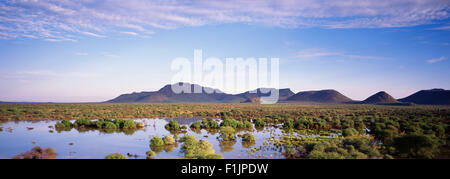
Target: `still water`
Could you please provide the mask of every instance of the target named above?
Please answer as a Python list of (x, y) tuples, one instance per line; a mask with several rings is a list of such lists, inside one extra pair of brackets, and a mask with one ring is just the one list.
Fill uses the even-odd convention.
[[(145, 159), (147, 150), (151, 150), (150, 145), (150, 139), (155, 136), (162, 137), (171, 133), (163, 127), (172, 119), (168, 119), (152, 118), (154, 119), (137, 119), (133, 121), (145, 123), (145, 128), (133, 131), (120, 131), (110, 132), (95, 130), (91, 130), (81, 131), (74, 128), (69, 131), (58, 131), (52, 128), (57, 121), (51, 120), (27, 121), (16, 121), (4, 122), (0, 127), (0, 158), (11, 158), (18, 154), (31, 150), (35, 145), (44, 148), (50, 147), (56, 150), (56, 158), (67, 159), (101, 159), (111, 153), (131, 154), (131, 158)], [(195, 131), (188, 129), (186, 134), (178, 134), (178, 139), (185, 135), (193, 135), (198, 139), (206, 140), (212, 144), (215, 152), (221, 154), (226, 158), (236, 159), (243, 158), (285, 158), (282, 154), (283, 150), (272, 146), (262, 145), (272, 137), (279, 139), (282, 135), (282, 130), (276, 127), (268, 127), (258, 130), (254, 129), (249, 132), (254, 135), (256, 140), (254, 144), (242, 143), (241, 137), (237, 137), (234, 142), (222, 142), (218, 138), (220, 134), (219, 131), (211, 132), (204, 130)], [(182, 142), (170, 147), (166, 147), (160, 150), (153, 150), (158, 154), (153, 158), (182, 158), (184, 155), (181, 151)], [(201, 119), (197, 118), (182, 118), (178, 119), (173, 119), (177, 121), (182, 125), (189, 125), (194, 122)], [(255, 153), (249, 152), (253, 148), (261, 148), (263, 149)], [(238, 131), (236, 135), (242, 135), (250, 131)]]

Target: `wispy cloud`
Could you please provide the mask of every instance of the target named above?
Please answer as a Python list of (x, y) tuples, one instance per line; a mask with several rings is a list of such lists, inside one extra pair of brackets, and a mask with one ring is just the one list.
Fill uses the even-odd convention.
[(101, 38), (104, 38), (105, 36), (90, 32), (79, 32), (82, 34), (89, 36)]
[(95, 73), (77, 72), (57, 72), (46, 70), (34, 70), (32, 71), (25, 71), (17, 73), (19, 75), (27, 75), (40, 76), (59, 77), (71, 77), (82, 78), (86, 78), (97, 77), (101, 75)]
[(57, 1), (53, 0), (17, 0), (13, 1), (0, 1), (0, 39), (25, 38), (41, 38), (50, 41), (77, 41), (79, 34), (94, 37), (106, 37), (108, 33), (133, 32), (137, 34), (152, 34), (154, 29), (169, 29), (187, 26), (199, 26), (208, 24), (229, 23), (239, 23), (260, 24), (285, 28), (308, 27), (339, 28), (374, 28), (405, 27), (432, 23), (449, 18), (450, 1), (436, 0), (341, 0), (337, 1), (311, 0), (260, 0), (256, 1), (246, 0), (224, 0), (195, 1), (173, 0), (169, 1), (161, 0), (148, 1), (134, 0), (108, 0), (92, 2), (91, 0), (82, 0), (78, 1), (64, 0)]
[(450, 30), (450, 25), (446, 25), (442, 26), (433, 28), (430, 29), (432, 30)]
[(331, 51), (323, 49), (320, 49), (312, 48), (310, 49), (304, 49), (299, 51), (295, 58), (302, 59), (312, 59), (322, 57), (345, 57), (351, 59), (357, 59), (376, 60), (389, 60), (392, 58), (373, 56), (366, 56), (362, 55), (352, 54), (336, 51)]
[(123, 34), (134, 36), (139, 36), (139, 34), (135, 32), (120, 32)]
[(85, 72), (57, 72), (49, 70), (31, 70), (29, 71), (23, 71), (11, 73), (0, 73), (0, 80), (7, 80), (22, 81), (26, 81), (41, 80), (45, 79), (72, 78), (92, 78), (102, 76), (101, 74)]
[(426, 60), (427, 63), (435, 63), (440, 62), (448, 59), (445, 57), (441, 57), (439, 58), (435, 58)]

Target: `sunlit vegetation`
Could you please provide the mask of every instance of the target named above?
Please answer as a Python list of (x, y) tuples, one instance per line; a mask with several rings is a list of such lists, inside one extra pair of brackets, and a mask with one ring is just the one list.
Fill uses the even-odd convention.
[(260, 119), (257, 119), (254, 121), (255, 125), (255, 127), (260, 128), (261, 128), (265, 126), (265, 124), (264, 120), (259, 118)]
[(220, 128), (220, 138), (223, 140), (228, 141), (237, 139), (236, 138), (236, 134), (234, 133), (236, 133), (235, 129), (229, 126), (225, 126)]
[(151, 150), (150, 150), (146, 152), (147, 159), (151, 159), (155, 156), (155, 152)]
[(112, 153), (108, 155), (104, 158), (107, 159), (126, 159), (128, 158), (124, 155), (119, 153)]
[(137, 123), (132, 120), (116, 119), (115, 120), (109, 119), (101, 119), (94, 121), (92, 121), (88, 119), (82, 118), (83, 119), (78, 119), (72, 124), (71, 122), (67, 120), (63, 120), (55, 124), (55, 128), (59, 131), (69, 130), (74, 127), (78, 129), (79, 131), (83, 131), (83, 129), (102, 129), (108, 132), (119, 129), (127, 131), (128, 130), (133, 130), (137, 129)]
[(212, 148), (212, 143), (211, 145), (208, 141), (202, 140), (197, 140), (196, 136), (188, 135), (183, 136), (180, 141), (184, 143), (183, 144), (181, 148), (185, 156), (185, 158), (204, 159), (223, 159), (223, 156), (219, 154), (215, 154), (215, 152)]
[(157, 136), (156, 136), (152, 138), (150, 142), (150, 145), (154, 147), (160, 147), (164, 145), (165, 145), (163, 139)]
[(166, 135), (163, 140), (164, 141), (164, 145), (174, 145), (175, 144), (175, 140), (172, 135)]
[(13, 157), (13, 159), (55, 159), (56, 157), (56, 151), (52, 148), (47, 148), (45, 149), (38, 146), (34, 147), (33, 148), (33, 149), (29, 151), (19, 154)]
[(242, 140), (248, 142), (255, 141), (255, 137), (250, 133), (246, 133), (242, 136)]
[[(75, 129), (83, 131), (92, 128), (105, 130), (134, 129), (144, 125), (121, 118), (158, 118), (165, 117), (170, 118), (199, 117), (203, 119), (190, 125), (191, 130), (197, 130), (220, 131), (220, 140), (225, 141), (235, 140), (237, 130), (255, 127), (258, 131), (265, 127), (281, 127), (287, 136), (278, 141), (271, 141), (273, 145), (282, 148), (285, 156), (295, 158), (438, 158), (442, 155), (448, 156), (448, 149), (450, 106), (419, 106), (355, 105), (312, 105), (290, 104), (261, 105), (247, 104), (20, 104), (6, 103), (0, 105), (0, 121), (15, 120), (49, 119), (66, 120), (77, 119), (72, 125), (69, 121), (60, 121), (55, 125), (56, 131)], [(303, 138), (289, 137), (292, 132), (299, 134), (340, 134), (330, 138), (317, 137)], [(167, 128), (172, 131), (183, 130), (179, 123), (170, 121)]]
[(173, 120), (172, 120), (167, 124), (166, 123), (165, 128), (170, 131), (180, 131), (181, 129), (180, 125), (177, 121)]

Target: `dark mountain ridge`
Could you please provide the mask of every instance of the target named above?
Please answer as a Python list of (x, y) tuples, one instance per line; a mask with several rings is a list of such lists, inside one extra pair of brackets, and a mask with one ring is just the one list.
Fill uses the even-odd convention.
[(415, 93), (407, 97), (400, 99), (399, 100), (399, 101), (404, 102), (408, 102), (418, 104), (439, 105), (450, 105), (450, 90), (438, 89), (432, 89), (428, 90), (422, 90)]
[(290, 102), (305, 103), (344, 103), (352, 101), (353, 100), (345, 96), (337, 91), (336, 90), (328, 89), (329, 90), (309, 91), (300, 92), (288, 98), (286, 101)]
[[(354, 101), (337, 91), (332, 89), (313, 91), (303, 91), (295, 94), (288, 88), (283, 89), (279, 89), (279, 103), (313, 103), (336, 104), (409, 104), (440, 105), (450, 105), (450, 90), (439, 89), (425, 90), (420, 91), (402, 99), (397, 100), (383, 90), (369, 97), (363, 101)], [(183, 93), (177, 94), (172, 91), (171, 85), (167, 85), (157, 91), (126, 94), (123, 94), (113, 99), (105, 102), (110, 103), (261, 103), (261, 97), (270, 96), (270, 92), (263, 94), (271, 88), (259, 88), (255, 90), (233, 95), (225, 93), (219, 90), (194, 84), (184, 83), (179, 83), (177, 84), (190, 86), (192, 91), (196, 88), (202, 90), (202, 93)]]

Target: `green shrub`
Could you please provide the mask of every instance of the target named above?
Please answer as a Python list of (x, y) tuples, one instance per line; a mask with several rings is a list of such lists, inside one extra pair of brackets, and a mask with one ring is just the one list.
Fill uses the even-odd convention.
[(192, 123), (190, 127), (193, 129), (201, 129), (201, 122), (199, 121), (195, 121), (197, 122)]
[(120, 118), (118, 118), (113, 121), (118, 128), (123, 128), (124, 126), (124, 124), (125, 120)]
[(175, 144), (175, 140), (172, 135), (166, 135), (164, 138), (164, 144), (167, 145), (171, 145)]
[(198, 141), (194, 136), (190, 135), (186, 135), (180, 140), (184, 143), (183, 144), (181, 148), (186, 158), (194, 158), (201, 159), (212, 158), (216, 158), (220, 156), (215, 155), (214, 156), (215, 152), (212, 148), (212, 143), (211, 145), (208, 141), (202, 140)]
[(358, 131), (356, 129), (352, 128), (347, 128), (343, 130), (342, 131), (342, 135), (345, 137), (350, 136), (354, 136), (358, 135)]
[(77, 119), (74, 123), (74, 127), (90, 127), (92, 123), (93, 122), (88, 119), (83, 118), (81, 119)]
[(215, 129), (219, 128), (219, 124), (215, 121), (213, 120), (209, 120), (206, 125), (205, 127), (208, 129)]
[(394, 138), (393, 143), (394, 148), (395, 147), (396, 151), (401, 157), (408, 158), (425, 158), (430, 159), (434, 157), (439, 151), (438, 144), (439, 146), (439, 144), (436, 139), (428, 135), (405, 135), (407, 136), (403, 136)]
[(109, 155), (104, 158), (106, 159), (127, 159), (127, 157), (126, 156), (119, 153), (113, 153), (109, 154)]
[(229, 126), (224, 126), (226, 127), (221, 127), (220, 133), (220, 137), (224, 140), (235, 140), (236, 138), (235, 133), (235, 129)]
[(132, 120), (126, 120), (123, 122), (123, 126), (122, 129), (136, 129), (136, 123)]
[(97, 120), (99, 121), (95, 121), (94, 123), (97, 128), (103, 128), (105, 122), (102, 120)]
[(179, 131), (181, 129), (180, 126), (180, 124), (176, 121), (172, 120), (167, 124), (166, 123), (165, 127), (167, 130), (174, 131)]
[(249, 120), (248, 122), (247, 120), (243, 122), (243, 128), (248, 128), (249, 129), (253, 127), (253, 125)]
[(60, 128), (58, 129), (65, 128), (72, 128), (73, 126), (73, 125), (70, 121), (66, 120), (61, 120), (63, 121), (58, 122), (55, 124), (55, 128)]
[(255, 123), (255, 127), (256, 127), (260, 128), (265, 126), (265, 123), (263, 119), (257, 119), (253, 122)]
[(294, 127), (294, 121), (290, 119), (288, 120), (286, 120), (283, 125), (283, 129), (290, 130), (288, 129), (293, 129)]
[(224, 127), (222, 126), (228, 126), (234, 128), (234, 129), (237, 128), (238, 124), (238, 122), (236, 120), (225, 118), (220, 125), (220, 126)]
[(55, 128), (59, 129), (66, 128), (66, 127), (63, 123), (59, 122), (58, 121), (55, 125)]
[(247, 141), (248, 142), (255, 141), (255, 137), (251, 134), (249, 133), (247, 133), (242, 136), (242, 141)]
[(147, 159), (150, 159), (154, 157), (155, 156), (155, 152), (151, 150), (150, 150), (146, 152)]
[(114, 124), (116, 123), (110, 122), (107, 122), (103, 123), (103, 124), (102, 128), (105, 129), (117, 129), (118, 127)]
[(244, 129), (251, 129), (252, 127), (252, 123), (248, 121), (243, 121), (245, 122), (238, 122), (237, 128)]
[(159, 147), (164, 145), (164, 142), (162, 138), (156, 136), (152, 138), (150, 142), (151, 143), (150, 145), (155, 147)]
[(63, 124), (67, 127), (72, 127), (73, 125), (70, 121), (66, 120), (62, 120), (61, 123)]

